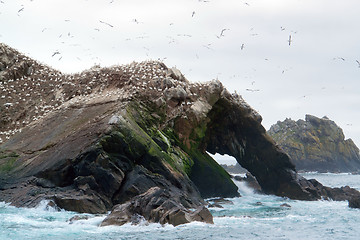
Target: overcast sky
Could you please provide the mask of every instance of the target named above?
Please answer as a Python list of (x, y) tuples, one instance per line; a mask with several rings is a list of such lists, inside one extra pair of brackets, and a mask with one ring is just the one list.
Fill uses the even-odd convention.
[(333, 120), (344, 130), (346, 138), (352, 138), (360, 148), (360, 66), (356, 60), (360, 60), (360, 1), (355, 0), (207, 0), (52, 0), (0, 0), (0, 41), (20, 51), (41, 62), (67, 73), (78, 72), (97, 64), (108, 66), (152, 59), (161, 59), (169, 67), (175, 66), (182, 71), (189, 81), (207, 81), (218, 78), (230, 92), (236, 91), (256, 110), (262, 115), (264, 128), (268, 129), (273, 124), (288, 117), (294, 120), (304, 119), (305, 114), (311, 114), (319, 117), (326, 116)]

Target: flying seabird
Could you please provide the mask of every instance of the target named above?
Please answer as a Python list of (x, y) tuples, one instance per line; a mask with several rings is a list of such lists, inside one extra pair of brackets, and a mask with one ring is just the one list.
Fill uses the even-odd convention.
[(224, 36), (224, 32), (227, 30), (231, 30), (229, 29), (222, 29), (220, 35), (216, 37), (218, 37), (219, 38)]
[(292, 41), (291, 36), (292, 35), (289, 35), (289, 41), (288, 39), (289, 47)]
[(241, 45), (241, 50), (245, 49), (244, 48), (244, 44)]
[(195, 13), (195, 11), (192, 12), (192, 17), (194, 17)]
[(213, 48), (210, 48), (211, 44), (206, 44), (208, 45), (201, 45), (204, 47), (210, 50)]
[(192, 35), (186, 34), (177, 34), (177, 36), (190, 37), (192, 37)]
[(258, 89), (251, 89), (247, 88), (246, 91), (256, 92), (261, 90)]
[(60, 52), (59, 51), (55, 51), (52, 55), (53, 58), (55, 55), (60, 54)]
[(134, 22), (137, 24), (143, 23), (144, 22), (140, 22), (136, 19), (133, 19), (133, 23)]
[(360, 63), (357, 59), (356, 61), (358, 64), (359, 69), (360, 67)]
[(115, 27), (114, 26), (106, 22), (99, 20), (99, 22), (107, 25), (111, 27)]

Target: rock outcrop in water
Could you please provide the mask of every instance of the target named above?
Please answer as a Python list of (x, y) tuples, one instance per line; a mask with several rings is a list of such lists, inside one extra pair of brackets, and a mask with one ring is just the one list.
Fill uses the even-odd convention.
[(297, 170), (327, 172), (359, 172), (360, 168), (360, 157), (358, 148), (351, 139), (345, 139), (342, 129), (326, 117), (320, 118), (306, 114), (305, 120), (294, 121), (288, 118), (282, 122), (279, 121), (271, 127), (268, 132), (287, 154), (288, 153)]
[[(235, 197), (239, 194), (228, 173), (215, 162), (206, 152), (231, 155), (256, 178), (264, 192), (297, 199), (317, 200), (324, 194), (322, 185), (300, 177), (286, 154), (276, 146), (261, 124), (261, 117), (238, 95), (229, 93), (218, 80), (205, 83), (191, 83), (176, 69), (166, 67), (163, 63), (150, 61), (106, 68), (96, 67), (78, 74), (69, 75), (63, 74), (26, 57), (2, 43), (0, 49), (0, 122), (0, 201), (10, 202), (14, 205), (32, 207), (44, 199), (61, 208), (77, 212), (104, 213), (113, 209), (112, 214), (104, 225), (116, 219), (122, 219), (115, 224), (136, 221), (140, 215), (148, 221), (157, 221), (176, 225), (193, 220), (211, 222), (211, 218), (203, 207), (205, 203), (203, 198), (214, 197)], [(198, 209), (194, 213), (188, 209)]]

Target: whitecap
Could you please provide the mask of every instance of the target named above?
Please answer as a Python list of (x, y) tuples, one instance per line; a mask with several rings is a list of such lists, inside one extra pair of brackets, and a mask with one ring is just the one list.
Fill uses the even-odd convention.
[(5, 208), (10, 206), (10, 203), (2, 202), (0, 202), (0, 208)]
[(65, 210), (58, 208), (55, 203), (51, 200), (41, 200), (35, 208), (35, 209), (45, 211), (56, 212), (61, 211), (65, 211)]

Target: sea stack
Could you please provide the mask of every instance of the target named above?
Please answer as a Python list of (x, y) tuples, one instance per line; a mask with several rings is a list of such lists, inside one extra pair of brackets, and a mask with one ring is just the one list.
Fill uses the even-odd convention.
[(268, 133), (287, 154), (289, 155), (297, 170), (306, 171), (331, 172), (360, 172), (360, 160), (359, 149), (351, 139), (345, 139), (343, 131), (335, 122), (326, 117), (319, 118), (311, 115), (306, 115), (305, 120), (294, 121), (290, 119), (279, 121), (271, 127)]

